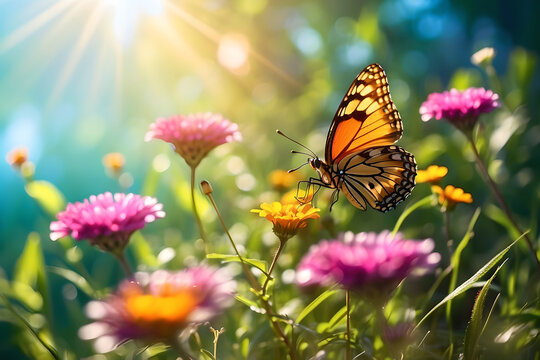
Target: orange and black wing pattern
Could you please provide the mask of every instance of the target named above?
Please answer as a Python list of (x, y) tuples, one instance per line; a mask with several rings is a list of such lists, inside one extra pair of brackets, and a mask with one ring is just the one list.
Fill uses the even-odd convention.
[(414, 156), (398, 146), (388, 146), (378, 147), (347, 155), (334, 166), (334, 171), (342, 171), (339, 182), (338, 187), (355, 207), (365, 210), (368, 205), (377, 210), (384, 212), (392, 209), (409, 195), (414, 187), (417, 168)]
[(333, 119), (328, 135), (326, 143), (325, 157), (327, 164), (335, 163), (352, 153), (380, 146), (392, 145), (402, 136), (402, 125), (401, 118), (390, 96), (388, 83), (386, 75), (381, 66), (376, 63), (368, 66), (357, 76), (344, 97)]

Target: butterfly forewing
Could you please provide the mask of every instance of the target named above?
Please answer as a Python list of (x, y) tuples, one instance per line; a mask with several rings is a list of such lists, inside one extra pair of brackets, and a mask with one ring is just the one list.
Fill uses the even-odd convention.
[(385, 212), (392, 209), (410, 194), (415, 185), (416, 167), (414, 156), (398, 146), (378, 147), (347, 155), (332, 167), (332, 172), (339, 178), (337, 186), (346, 196), (353, 205), (363, 210), (369, 205), (375, 209)]
[(349, 154), (378, 146), (390, 145), (397, 141), (402, 135), (402, 124), (400, 116), (390, 97), (388, 83), (385, 73), (381, 66), (377, 64), (372, 64), (367, 67), (359, 74), (350, 87), (342, 101), (333, 119), (327, 139), (325, 157), (327, 163), (332, 164), (339, 161)]

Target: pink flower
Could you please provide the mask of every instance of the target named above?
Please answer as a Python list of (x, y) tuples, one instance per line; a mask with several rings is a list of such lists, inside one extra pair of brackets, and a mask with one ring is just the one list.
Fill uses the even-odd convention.
[(176, 152), (192, 167), (196, 167), (200, 162), (211, 150), (220, 145), (228, 142), (237, 141), (241, 141), (242, 137), (238, 129), (237, 124), (232, 123), (221, 115), (210, 113), (199, 113), (185, 116), (178, 115), (167, 118), (160, 118), (150, 125), (150, 129), (145, 136), (145, 141), (149, 141), (153, 139), (160, 139), (173, 145)]
[(481, 88), (469, 88), (464, 91), (460, 91), (453, 89), (440, 93), (434, 93), (430, 94), (425, 102), (421, 105), (420, 110), (421, 117), (423, 121), (427, 121), (432, 118), (439, 120), (444, 118), (455, 126), (463, 130), (468, 129), (472, 129), (478, 118), (483, 113), (488, 113), (499, 106), (498, 99), (498, 95), (492, 91)]
[(385, 301), (393, 289), (404, 279), (410, 275), (418, 276), (432, 270), (440, 260), (440, 254), (432, 252), (434, 248), (434, 243), (430, 238), (422, 241), (405, 240), (399, 232), (393, 237), (389, 231), (384, 231), (379, 234), (373, 232), (355, 234), (351, 232), (341, 233), (336, 240), (324, 240), (318, 244), (311, 247), (308, 254), (303, 258), (297, 270), (297, 284), (302, 287), (321, 286), (328, 286), (336, 283), (348, 290), (352, 290), (376, 302)]
[(141, 197), (140, 195), (119, 193), (113, 194), (107, 192), (98, 196), (93, 195), (81, 202), (69, 203), (64, 211), (57, 214), (58, 221), (53, 221), (50, 225), (51, 232), (50, 237), (53, 241), (69, 235), (78, 241), (86, 239), (93, 245), (97, 245), (104, 250), (111, 251), (122, 250), (127, 244), (131, 235), (134, 231), (144, 228), (145, 224), (165, 216), (162, 206), (154, 197)]
[(221, 313), (233, 303), (233, 296), (236, 289), (236, 284), (226, 269), (216, 269), (202, 265), (197, 267), (175, 272), (160, 270), (150, 273), (135, 273), (135, 280), (126, 280), (121, 284), (116, 292), (103, 301), (92, 301), (86, 307), (87, 316), (96, 321), (81, 328), (78, 335), (84, 340), (97, 339), (95, 345), (97, 352), (108, 352), (119, 344), (131, 339), (141, 339), (151, 343), (159, 341), (172, 342), (185, 329), (189, 329), (212, 319)]

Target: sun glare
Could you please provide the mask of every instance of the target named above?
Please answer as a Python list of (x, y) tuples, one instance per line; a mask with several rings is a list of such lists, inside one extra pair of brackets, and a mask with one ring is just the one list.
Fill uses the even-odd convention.
[(103, 0), (107, 8), (111, 11), (114, 33), (119, 43), (126, 46), (133, 42), (138, 23), (146, 16), (151, 16), (153, 17), (162, 15), (164, 13), (163, 2), (162, 0)]

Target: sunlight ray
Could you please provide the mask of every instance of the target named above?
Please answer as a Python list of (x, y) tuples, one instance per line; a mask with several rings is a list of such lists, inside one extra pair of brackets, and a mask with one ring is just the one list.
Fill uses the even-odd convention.
[(69, 82), (70, 78), (86, 48), (88, 43), (91, 39), (95, 32), (99, 23), (102, 18), (103, 10), (103, 6), (97, 6), (88, 19), (73, 51), (70, 55), (57, 83), (49, 99), (49, 104), (54, 104)]
[[(223, 35), (219, 32), (182, 9), (168, 0), (164, 4), (169, 10), (187, 23), (217, 45), (219, 45)], [(248, 47), (248, 51), (253, 57), (257, 61), (294, 87), (301, 88), (301, 84), (261, 54), (256, 51), (251, 47)]]
[[(32, 49), (34, 56), (27, 56), (20, 59), (10, 70), (5, 73), (5, 77), (0, 77), (0, 81), (8, 83), (17, 83), (16, 91), (23, 93), (27, 91), (32, 87), (36, 86), (36, 83), (47, 73), (47, 69), (51, 64), (58, 52), (51, 51), (51, 44), (55, 44), (58, 49), (67, 47), (71, 39), (65, 36), (66, 29), (70, 27), (72, 21), (84, 11), (84, 2), (80, 2), (71, 7), (51, 25), (49, 29), (41, 35), (41, 41), (35, 45)], [(47, 91), (52, 91), (48, 88)]]
[(58, 16), (70, 6), (77, 3), (75, 0), (62, 0), (50, 7), (14, 31), (8, 36), (5, 39), (0, 45), (0, 53), (6, 52), (37, 31), (38, 29)]

